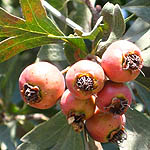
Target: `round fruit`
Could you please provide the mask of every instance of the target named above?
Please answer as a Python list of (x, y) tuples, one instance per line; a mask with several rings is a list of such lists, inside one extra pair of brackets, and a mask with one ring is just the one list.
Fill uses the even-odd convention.
[(81, 100), (76, 97), (67, 89), (63, 94), (61, 98), (60, 105), (62, 112), (67, 116), (68, 122), (70, 125), (71, 123), (75, 131), (79, 132), (83, 130), (84, 126), (84, 120), (86, 120), (88, 119), (94, 114), (95, 110), (95, 105), (94, 98), (92, 95), (90, 98)]
[(96, 100), (96, 104), (101, 111), (104, 112), (110, 112), (116, 114), (122, 114), (126, 112), (132, 101), (132, 95), (129, 88), (123, 83), (119, 83), (113, 82), (109, 80), (107, 81), (106, 82), (104, 88), (99, 92), (97, 94)]
[(97, 111), (90, 119), (86, 120), (86, 128), (88, 132), (93, 139), (102, 143), (112, 142), (113, 143), (119, 143), (124, 142), (122, 141), (126, 139), (126, 135), (124, 131), (125, 121), (125, 116), (123, 115), (114, 115), (110, 113), (103, 113), (99, 111)]
[(57, 101), (63, 93), (65, 89), (65, 83), (64, 78), (60, 71), (53, 65), (47, 62), (37, 62), (39, 63), (35, 63), (28, 66), (24, 69), (19, 78), (19, 86), (21, 95), (24, 101), (31, 106), (37, 108), (42, 109), (46, 109), (51, 107), (56, 104)]
[(104, 53), (102, 57), (102, 60), (101, 65), (104, 70), (105, 73), (109, 79), (115, 82), (125, 82), (133, 80), (138, 76), (141, 71), (141, 69), (143, 65), (143, 60), (141, 56), (141, 50), (134, 44), (128, 41), (124, 40), (120, 40), (111, 44)]
[(91, 95), (96, 93), (102, 89), (104, 85), (104, 83), (105, 77), (104, 72), (101, 66), (95, 62), (88, 60), (80, 60), (71, 66), (66, 75), (66, 84), (69, 90), (76, 96), (81, 99), (85, 99), (91, 97)]

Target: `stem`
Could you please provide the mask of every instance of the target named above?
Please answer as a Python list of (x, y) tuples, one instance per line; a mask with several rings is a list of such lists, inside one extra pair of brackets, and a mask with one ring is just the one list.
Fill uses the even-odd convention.
[(47, 2), (44, 0), (41, 1), (43, 6), (48, 10), (56, 17), (65, 23), (69, 25), (67, 26), (69, 26), (74, 29), (78, 29), (79, 31), (83, 31), (83, 28), (71, 20), (72, 19), (67, 18), (61, 14), (58, 10), (53, 7)]
[(63, 74), (65, 74), (70, 68), (70, 66), (69, 66), (60, 72)]
[[(99, 13), (101, 9), (99, 8), (101, 7), (97, 7), (95, 8), (90, 1), (91, 0), (82, 0), (84, 1), (91, 12), (93, 17), (93, 24), (95, 25), (100, 16), (100, 14)], [(98, 6), (99, 6), (99, 5), (98, 4)]]

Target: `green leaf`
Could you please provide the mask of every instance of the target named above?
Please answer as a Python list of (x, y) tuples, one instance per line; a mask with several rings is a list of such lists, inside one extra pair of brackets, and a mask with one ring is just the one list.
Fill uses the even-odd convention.
[(62, 39), (63, 35), (63, 34), (55, 24), (48, 18), (44, 8), (43, 7), (40, 0), (34, 0), (36, 1), (28, 0), (21, 0), (21, 4), (23, 13), (26, 20), (23, 19), (12, 15), (7, 12), (1, 8), (0, 9), (0, 33), (1, 33), (0, 37), (9, 37), (9, 38), (0, 42), (0, 50), (1, 48), (0, 55), (0, 62), (2, 62), (23, 51), (27, 49), (29, 49), (40, 46), (46, 44), (57, 42), (60, 41), (57, 39)]
[(144, 62), (144, 66), (149, 67), (150, 67), (150, 47), (146, 50), (142, 51), (142, 55)]
[[(4, 63), (1, 63), (0, 65), (0, 69), (1, 67), (0, 73), (3, 74), (3, 75), (0, 81), (0, 90), (2, 97), (3, 101), (11, 102), (13, 93), (15, 91), (16, 87), (16, 81), (18, 81), (18, 77), (19, 75), (17, 74), (21, 73), (19, 71), (20, 67), (20, 63), (18, 66), (19, 58), (20, 57), (13, 57), (15, 58), (11, 59), (8, 61)], [(6, 71), (6, 68), (10, 68), (8, 69)], [(15, 71), (15, 75), (14, 73)], [(11, 81), (10, 79), (11, 77)]]
[[(147, 113), (150, 113), (150, 107), (149, 109), (150, 103), (149, 99), (150, 95), (150, 91), (149, 93), (150, 89), (150, 82), (148, 82), (150, 79), (149, 77), (149, 80), (144, 79), (146, 80), (144, 81), (143, 82), (143, 83), (140, 83), (140, 81), (137, 82), (137, 81), (132, 82), (134, 89), (133, 92), (134, 90), (134, 94), (136, 98), (137, 99), (141, 102), (139, 103), (142, 103), (144, 105), (144, 109), (145, 109)], [(147, 85), (146, 83), (144, 84), (144, 82), (147, 82)]]
[(16, 123), (17, 122), (11, 122), (7, 123), (7, 125), (0, 125), (0, 144), (4, 143), (6, 145), (7, 149), (14, 150), (16, 150), (14, 143), (13, 139), (14, 141), (14, 136), (16, 136), (12, 133), (15, 133)]
[(120, 150), (118, 147), (118, 145), (111, 143), (102, 143), (102, 146), (104, 150)]
[(53, 43), (57, 41), (58, 41), (58, 40), (46, 37), (46, 36), (33, 33), (28, 32), (22, 35), (9, 38), (1, 42), (0, 43), (0, 62), (2, 62), (9, 59), (10, 58), (23, 51), (26, 50), (40, 46), (46, 44)]
[(23, 19), (10, 14), (4, 10), (5, 9), (0, 8), (0, 37), (7, 37), (20, 35), (24, 33), (28, 30), (28, 26), (25, 24), (25, 20), (23, 20)]
[(69, 1), (67, 0), (61, 0), (57, 1), (57, 4), (55, 0), (46, 0), (49, 2), (43, 1), (42, 2), (43, 6), (48, 10), (48, 15), (57, 25), (62, 32), (63, 30), (63, 33), (68, 34), (68, 28), (70, 29), (67, 25), (65, 21), (64, 22), (59, 20), (62, 20), (63, 17), (61, 15), (65, 16), (66, 18), (68, 15), (68, 5), (67, 5)]
[(103, 38), (106, 37), (107, 37), (107, 39), (113, 27), (113, 21), (114, 7), (115, 7), (112, 3), (108, 2), (103, 6), (103, 7), (101, 11), (101, 16), (103, 16), (103, 19), (105, 27), (105, 32), (106, 36), (105, 34)]
[[(90, 137), (92, 136), (88, 136), (88, 143), (87, 141), (89, 149), (90, 150), (104, 150), (100, 142), (96, 141), (95, 141)], [(87, 150), (88, 150), (88, 149), (87, 148)]]
[(150, 146), (150, 128), (149, 123), (150, 125), (150, 120), (143, 114), (133, 109), (129, 109), (126, 114), (127, 121), (126, 128), (127, 136), (127, 140), (126, 140), (121, 144), (120, 145), (120, 150), (148, 150), (150, 149), (149, 144)]
[(26, 22), (26, 23), (28, 27), (31, 31), (35, 31), (36, 33), (38, 32), (47, 34), (60, 35), (60, 36), (64, 34), (58, 29), (56, 25), (54, 25), (52, 21), (48, 18), (45, 10), (43, 6), (42, 5), (40, 0), (20, 0), (22, 9)]
[[(77, 1), (73, 1), (73, 8), (74, 6), (73, 10), (74, 9), (70, 15), (69, 16), (70, 20), (71, 19), (82, 27), (83, 27), (84, 31), (89, 32), (90, 30), (90, 26), (89, 22), (91, 22), (92, 17), (91, 13), (85, 4), (80, 1), (79, 2)], [(96, 0), (92, 0), (92, 3), (96, 2), (94, 1)]]
[(61, 0), (57, 1), (57, 2), (56, 4), (56, 0), (47, 0), (52, 6), (59, 10), (62, 9), (67, 2), (69, 0)]
[(148, 30), (145, 34), (138, 39), (135, 43), (142, 51), (142, 55), (144, 62), (144, 66), (149, 67), (150, 67), (150, 40), (149, 36), (150, 34), (150, 30)]
[(150, 23), (150, 16), (149, 18), (150, 14), (150, 1), (148, 0), (134, 0), (130, 2), (125, 5), (124, 8), (129, 11), (135, 14), (139, 17), (140, 17), (145, 21), (149, 23)]
[(140, 40), (140, 36), (141, 37), (149, 30), (150, 26), (150, 24), (149, 24), (141, 19), (142, 18), (137, 18), (130, 27), (127, 31), (123, 37), (123, 39), (128, 40), (134, 42), (136, 42), (139, 38)]
[[(102, 42), (100, 43), (97, 50), (97, 54), (101, 57), (104, 52), (109, 45), (113, 42), (121, 38), (124, 32), (125, 32), (125, 27), (126, 29), (125, 23), (121, 10), (120, 6), (117, 3), (114, 7), (112, 4), (108, 3), (107, 5), (108, 8), (111, 7), (110, 11), (107, 12), (106, 10), (106, 14), (108, 14), (105, 16), (109, 17), (106, 19), (110, 18), (112, 22), (107, 21), (109, 22), (107, 22), (109, 26), (109, 27), (113, 28), (111, 30), (111, 32), (107, 40), (108, 41)], [(112, 11), (113, 9), (113, 13), (112, 15)]]
[(113, 21), (112, 32), (111, 32), (109, 37), (108, 40), (110, 39), (111, 40), (117, 40), (121, 38), (125, 31), (126, 26), (125, 23), (121, 10), (120, 6), (118, 4), (117, 3), (114, 8), (113, 17)]
[(84, 58), (86, 57), (88, 53), (85, 43), (83, 39), (69, 39), (70, 41), (70, 43), (66, 43), (65, 46), (65, 47), (64, 51), (66, 56), (69, 63), (72, 64), (79, 60)]
[[(150, 74), (149, 70), (150, 68), (145, 68), (144, 66), (143, 71), (145, 75), (145, 78), (143, 75), (139, 75), (136, 79), (136, 81), (140, 82), (142, 84), (148, 88), (150, 88)], [(148, 77), (148, 75), (149, 75), (149, 76)]]
[(143, 35), (135, 42), (138, 47), (143, 51), (148, 49), (149, 47), (150, 49), (150, 38), (149, 37), (150, 33), (150, 29)]
[[(24, 55), (17, 55), (9, 60), (2, 63), (0, 63), (0, 82), (0, 93), (4, 102), (5, 100), (7, 104), (10, 103), (11, 103), (10, 106), (13, 102), (15, 104), (19, 102), (21, 100), (20, 97), (20, 93), (18, 93), (19, 88), (17, 82), (18, 84), (18, 79), (22, 70), (27, 66), (35, 61), (37, 52), (36, 53), (36, 49), (35, 51), (28, 51), (24, 53), (22, 54)], [(11, 113), (11, 109), (6, 109)], [(6, 69), (7, 68), (9, 69)]]
[(97, 22), (94, 27), (90, 32), (84, 33), (83, 33), (81, 37), (85, 38), (83, 39), (95, 40), (98, 34), (101, 34), (102, 37), (103, 29), (101, 23), (103, 19), (103, 17), (100, 17), (97, 21)]
[(68, 63), (67, 64), (66, 58), (64, 54), (64, 45), (63, 43), (59, 43), (57, 44), (53, 44), (45, 45), (41, 47), (39, 53), (38, 51), (37, 60), (40, 61), (48, 61), (54, 64), (61, 70), (67, 67)]
[(48, 121), (38, 126), (28, 133), (21, 139), (24, 142), (19, 146), (18, 146), (17, 150), (58, 150), (84, 150), (84, 144), (81, 136), (80, 133), (76, 133), (72, 128), (73, 127), (69, 126), (66, 120), (66, 118), (61, 112), (58, 113)]
[(129, 2), (124, 6), (149, 6), (150, 5), (150, 1), (148, 0), (133, 0)]

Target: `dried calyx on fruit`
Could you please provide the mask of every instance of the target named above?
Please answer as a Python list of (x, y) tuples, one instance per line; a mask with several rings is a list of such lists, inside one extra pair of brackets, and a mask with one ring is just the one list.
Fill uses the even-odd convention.
[(46, 109), (51, 107), (56, 104), (56, 103), (63, 93), (65, 89), (65, 83), (64, 78), (61, 72), (53, 65), (47, 62), (37, 62), (39, 63), (35, 63), (28, 66), (24, 69), (19, 78), (19, 86), (21, 95), (24, 101), (25, 102), (29, 105), (36, 108), (42, 109)]
[(128, 70), (128, 69), (132, 71), (137, 70), (141, 71), (139, 70), (141, 69), (143, 64), (142, 65), (142, 60), (140, 56), (139, 55), (139, 54), (130, 53), (126, 53), (123, 57), (123, 61), (122, 65), (123, 69)]
[(35, 103), (39, 103), (41, 100), (40, 88), (37, 86), (33, 86), (27, 83), (25, 83), (23, 89), (22, 91), (21, 89), (21, 93), (25, 95), (24, 96), (27, 101), (27, 103), (29, 103), (30, 105), (30, 103), (34, 104)]
[(81, 90), (85, 91), (89, 91), (94, 90), (97, 86), (94, 82), (94, 80), (91, 74), (87, 73), (88, 74), (82, 74), (78, 76), (77, 75), (76, 84), (77, 88), (79, 88)]
[(120, 115), (114, 114), (116, 115), (109, 113), (104, 113), (97, 110), (96, 112), (90, 119), (86, 120), (86, 124), (85, 122), (86, 128), (89, 134), (93, 139), (102, 143), (105, 143), (110, 142), (118, 144), (122, 142), (126, 139), (126, 135), (124, 125), (125, 127), (125, 115)]
[(123, 83), (116, 83), (109, 80), (105, 82), (105, 84), (103, 89), (99, 92), (97, 94), (96, 100), (96, 104), (101, 111), (104, 112), (109, 112), (115, 114), (120, 114), (120, 115), (125, 113), (130, 105), (131, 105), (132, 99), (132, 95), (128, 86)]
[(84, 127), (85, 115), (84, 113), (79, 113), (81, 114), (76, 113), (73, 111), (72, 111), (68, 114), (67, 118), (68, 122), (68, 124), (72, 125), (74, 131), (79, 132), (83, 131)]
[(68, 123), (72, 125), (73, 129), (78, 132), (81, 132), (83, 130), (84, 126), (84, 121), (88, 119), (93, 115), (95, 110), (95, 105), (94, 98), (92, 95), (90, 98), (82, 100), (77, 98), (78, 97), (74, 97), (74, 95), (67, 89), (63, 94), (60, 101), (60, 106), (63, 113), (67, 117)]
[(120, 40), (111, 44), (104, 53), (102, 57), (101, 65), (109, 79), (115, 82), (125, 82), (133, 80), (138, 76), (141, 71), (142, 75), (143, 73), (141, 70), (143, 66), (143, 60), (141, 55), (141, 51), (135, 44), (125, 40)]
[(74, 95), (80, 99), (85, 99), (91, 97), (91, 95), (96, 93), (102, 89), (104, 85), (105, 76), (102, 68), (98, 63), (88, 60), (80, 60), (71, 66), (66, 75), (66, 84), (68, 88)]

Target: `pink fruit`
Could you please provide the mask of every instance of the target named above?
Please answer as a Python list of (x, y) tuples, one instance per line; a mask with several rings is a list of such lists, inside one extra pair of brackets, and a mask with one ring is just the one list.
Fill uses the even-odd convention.
[(91, 95), (96, 93), (102, 89), (104, 85), (104, 81), (105, 77), (103, 70), (101, 66), (95, 62), (88, 60), (81, 60), (72, 65), (71, 67), (68, 71), (66, 75), (66, 84), (68, 88), (74, 95), (80, 99), (85, 99), (91, 97)]
[(141, 56), (141, 50), (134, 44), (128, 41), (124, 40), (120, 40), (111, 44), (104, 53), (102, 57), (102, 60), (101, 65), (104, 70), (105, 74), (107, 75), (109, 79), (115, 82), (125, 82), (133, 80), (138, 76), (140, 72), (143, 65), (143, 60)]
[(108, 113), (103, 113), (99, 111), (97, 111), (91, 118), (86, 121), (86, 128), (90, 136), (95, 140), (102, 143), (112, 142), (113, 143), (119, 143), (126, 139), (126, 135), (124, 131), (125, 121), (125, 116), (123, 115), (119, 115)]
[(21, 95), (24, 101), (31, 106), (37, 108), (42, 109), (46, 109), (51, 107), (55, 105), (58, 100), (63, 93), (65, 89), (65, 83), (64, 78), (60, 71), (53, 65), (47, 62), (37, 62), (39, 63), (35, 63), (28, 66), (24, 69), (19, 78), (19, 86)]
[(116, 83), (111, 81), (107, 81), (105, 84), (104, 88), (99, 92), (97, 93), (96, 104), (101, 111), (104, 112), (110, 112), (116, 114), (122, 114), (126, 112), (132, 101), (132, 95), (128, 87), (123, 83)]
[(63, 94), (61, 98), (60, 105), (62, 111), (66, 116), (68, 120), (68, 123), (72, 125), (75, 131), (79, 132), (83, 130), (84, 125), (83, 121), (88, 119), (93, 115), (95, 110), (95, 106), (94, 97), (91, 96), (90, 98), (81, 100), (76, 97), (67, 89)]

